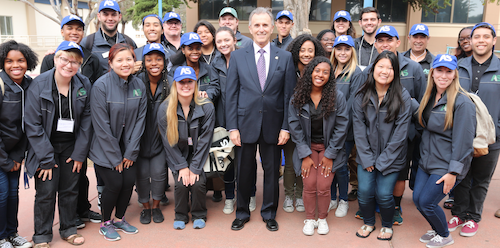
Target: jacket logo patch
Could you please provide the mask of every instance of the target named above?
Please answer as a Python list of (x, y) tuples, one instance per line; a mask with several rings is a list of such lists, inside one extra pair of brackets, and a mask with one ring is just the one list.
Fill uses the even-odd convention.
[(238, 48), (239, 47), (240, 47), (242, 43), (239, 41), (237, 43)]
[(425, 75), (428, 75), (430, 70), (428, 69), (424, 69), (423, 72)]
[(408, 76), (408, 72), (406, 68), (404, 71), (403, 69), (400, 73), (400, 76), (405, 77), (403, 76)]
[(204, 77), (203, 81), (205, 82), (203, 83), (209, 83), (210, 82), (210, 78), (207, 76), (208, 77)]
[(442, 106), (440, 110), (441, 111), (446, 111), (446, 104)]
[(138, 97), (142, 96), (142, 92), (141, 89), (134, 89), (133, 91), (133, 95), (134, 97)]
[(491, 79), (491, 81), (495, 81), (496, 82), (500, 81), (500, 75), (493, 75)]
[(82, 87), (83, 88), (81, 88), (78, 90), (77, 95), (78, 97), (85, 96), (87, 93), (86, 89)]

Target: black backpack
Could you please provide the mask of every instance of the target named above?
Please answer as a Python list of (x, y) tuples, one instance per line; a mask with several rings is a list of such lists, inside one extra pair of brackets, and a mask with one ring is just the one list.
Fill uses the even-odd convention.
[[(91, 51), (94, 43), (95, 34), (97, 33), (93, 33), (89, 35), (88, 35), (85, 43), (85, 47)], [(124, 34), (122, 34), (125, 39), (127, 44), (134, 48), (134, 46), (135, 42), (128, 36)]]

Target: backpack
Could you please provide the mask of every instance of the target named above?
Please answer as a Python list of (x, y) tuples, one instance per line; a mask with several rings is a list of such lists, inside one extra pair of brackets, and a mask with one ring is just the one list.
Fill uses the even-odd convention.
[[(89, 35), (88, 35), (85, 43), (85, 47), (91, 51), (94, 43), (95, 34), (97, 33), (93, 33)], [(128, 36), (124, 34), (122, 34), (127, 44), (134, 48), (134, 41)]]
[(489, 113), (487, 108), (482, 101), (478, 95), (472, 93), (468, 93), (468, 96), (475, 105), (476, 107), (476, 119), (477, 123), (476, 128), (476, 134), (473, 143), (474, 153), (473, 157), (478, 157), (483, 156), (489, 153), (488, 146), (496, 142), (496, 134), (495, 125), (490, 114)]

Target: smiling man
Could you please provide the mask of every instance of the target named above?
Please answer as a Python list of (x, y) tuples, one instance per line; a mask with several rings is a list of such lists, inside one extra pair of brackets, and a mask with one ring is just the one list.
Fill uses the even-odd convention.
[(232, 29), (235, 35), (237, 40), (237, 44), (236, 45), (240, 48), (244, 48), (252, 45), (252, 39), (249, 38), (243, 35), (238, 31), (238, 27), (239, 23), (238, 15), (235, 9), (231, 7), (225, 7), (220, 11), (219, 16), (219, 26), (222, 27), (224, 26), (229, 28)]
[(424, 24), (414, 24), (409, 32), (408, 41), (410, 45), (410, 49), (403, 54), (404, 56), (413, 60), (414, 61), (419, 63), (427, 79), (429, 73), (430, 67), (435, 56), (428, 51), (427, 48), (428, 42), (430, 38), (429, 31), (428, 27)]
[(164, 15), (163, 22), (163, 30), (165, 38), (166, 39), (164, 45), (165, 43), (166, 48), (174, 52), (174, 53), (177, 52), (180, 47), (181, 39), (182, 23), (181, 18), (178, 13), (173, 12), (169, 12)]
[(121, 20), (122, 16), (118, 3), (113, 0), (102, 0), (99, 6), (97, 17), (101, 25), (98, 31), (87, 36), (81, 42), (81, 46), (89, 50), (99, 58), (101, 68), (104, 75), (108, 70), (108, 57), (110, 48), (117, 43), (126, 43), (133, 47), (133, 49), (137, 48), (135, 42), (129, 37), (118, 32), (117, 27)]
[(380, 15), (377, 9), (373, 7), (367, 7), (363, 8), (360, 14), (360, 18), (358, 22), (364, 33), (361, 37), (355, 39), (355, 47), (358, 57), (359, 67), (363, 70), (370, 64), (372, 64), (379, 53), (374, 49), (375, 37), (376, 32), (378, 28), (381, 23)]
[(285, 10), (278, 12), (278, 13), (276, 17), (275, 25), (278, 31), (277, 38), (272, 40), (272, 44), (275, 45), (280, 48), (286, 50), (288, 46), (292, 41), (293, 39), (290, 34), (290, 32), (293, 26), (294, 26), (293, 17), (292, 13), (286, 10)]

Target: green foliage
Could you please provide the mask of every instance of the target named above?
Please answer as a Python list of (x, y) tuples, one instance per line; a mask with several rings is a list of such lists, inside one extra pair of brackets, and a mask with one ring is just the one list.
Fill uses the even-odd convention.
[[(135, 29), (139, 29), (139, 26), (142, 25), (142, 20), (146, 15), (153, 14), (158, 14), (158, 0), (135, 0), (135, 5), (128, 9), (127, 10), (125, 15), (130, 16), (132, 21), (132, 24)], [(173, 10), (171, 9), (178, 8), (182, 4), (187, 4), (188, 0), (162, 0), (162, 15)]]

